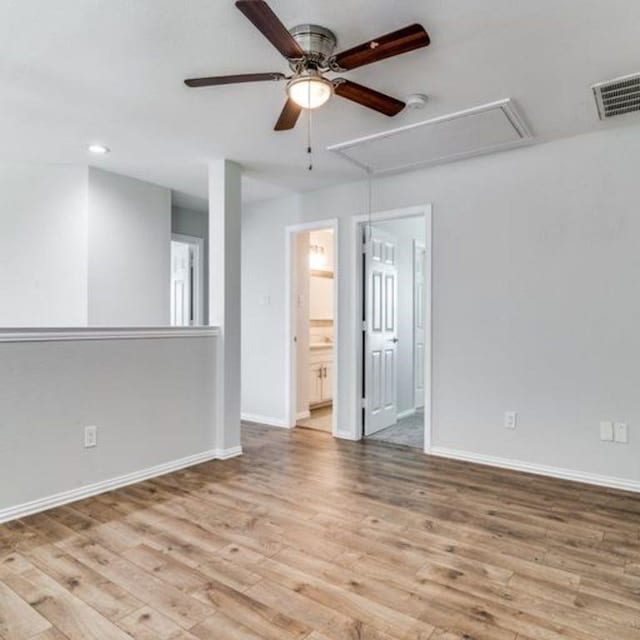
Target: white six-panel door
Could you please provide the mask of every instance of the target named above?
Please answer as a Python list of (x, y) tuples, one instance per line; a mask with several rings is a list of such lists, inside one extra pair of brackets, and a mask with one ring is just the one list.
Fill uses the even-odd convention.
[(397, 423), (397, 345), (398, 340), (397, 323), (398, 296), (397, 243), (395, 236), (372, 227), (367, 245), (366, 258), (366, 302), (365, 393), (366, 397), (365, 436)]

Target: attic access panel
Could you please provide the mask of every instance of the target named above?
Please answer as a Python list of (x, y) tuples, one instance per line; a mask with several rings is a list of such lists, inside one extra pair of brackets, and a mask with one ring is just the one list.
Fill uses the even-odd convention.
[(328, 150), (334, 152), (362, 168), (376, 174), (404, 171), (415, 167), (438, 164), (506, 149), (526, 143), (532, 137), (510, 98), (496, 102), (350, 141), (330, 146)]

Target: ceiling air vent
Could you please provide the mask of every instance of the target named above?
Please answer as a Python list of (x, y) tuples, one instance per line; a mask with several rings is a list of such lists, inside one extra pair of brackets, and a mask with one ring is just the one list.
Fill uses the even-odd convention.
[(601, 120), (631, 112), (640, 111), (640, 73), (636, 73), (609, 81), (597, 84), (592, 87), (597, 105), (599, 116)]

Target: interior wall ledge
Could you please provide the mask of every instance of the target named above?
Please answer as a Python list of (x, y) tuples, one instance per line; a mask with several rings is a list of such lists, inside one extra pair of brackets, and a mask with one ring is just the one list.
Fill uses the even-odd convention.
[(121, 327), (99, 328), (14, 328), (0, 329), (0, 343), (65, 341), (140, 339), (163, 339), (209, 337), (220, 336), (220, 327), (212, 326), (202, 326), (200, 327)]

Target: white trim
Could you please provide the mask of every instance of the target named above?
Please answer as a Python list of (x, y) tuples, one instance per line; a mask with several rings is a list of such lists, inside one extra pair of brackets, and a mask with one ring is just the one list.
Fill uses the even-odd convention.
[(204, 303), (205, 295), (204, 286), (205, 264), (204, 259), (205, 255), (204, 244), (204, 239), (197, 236), (193, 236), (182, 234), (172, 233), (171, 240), (191, 245), (195, 247), (196, 258), (198, 267), (195, 271), (195, 278), (194, 289), (197, 293), (194, 303), (194, 320), (195, 326), (203, 325), (204, 320)]
[(286, 428), (290, 428), (285, 421), (279, 418), (257, 415), (258, 414), (241, 413), (241, 420), (243, 421), (277, 427)]
[(215, 459), (221, 460), (225, 460), (242, 455), (242, 447), (240, 445), (225, 449), (217, 449)]
[(640, 492), (640, 481), (631, 480), (610, 476), (606, 476), (580, 471), (531, 463), (523, 461), (497, 457), (441, 447), (432, 447), (429, 453), (434, 456), (452, 459), (506, 469), (583, 483), (634, 492)]
[[(334, 331), (333, 356), (334, 368), (332, 396), (333, 407), (338, 407), (339, 389), (339, 358), (340, 342), (339, 321), (340, 317), (339, 300), (340, 277), (339, 256), (339, 225), (337, 217), (299, 224), (285, 226), (285, 399), (284, 424), (275, 426), (295, 427), (297, 410), (296, 401), (296, 352), (293, 345), (296, 306), (294, 300), (295, 295), (293, 269), (295, 263), (293, 259), (294, 253), (293, 243), (297, 232), (331, 229), (333, 233), (334, 251), (334, 276), (333, 301), (334, 317), (333, 321)], [(332, 415), (332, 436), (337, 437), (343, 437), (338, 435), (338, 410), (333, 410)]]
[(213, 337), (221, 335), (219, 327), (209, 326), (205, 327), (135, 327), (113, 328), (51, 328), (17, 329), (0, 329), (0, 343), (21, 342), (77, 341), (87, 340), (140, 339), (186, 338), (207, 337)]
[(311, 414), (310, 410), (305, 410), (307, 411), (298, 412), (296, 415), (296, 421), (302, 420), (305, 419), (310, 418)]
[(176, 471), (181, 469), (213, 460), (224, 460), (242, 454), (241, 446), (224, 450), (218, 449), (210, 450), (175, 460), (99, 482), (49, 496), (0, 510), (0, 523), (6, 522), (103, 493)]
[(416, 408), (413, 408), (406, 410), (397, 413), (397, 420), (399, 420), (415, 415), (416, 411)]
[[(366, 214), (352, 216), (352, 235), (355, 241), (352, 267), (355, 280), (355, 313), (352, 319), (356, 346), (356, 362), (355, 391), (356, 407), (361, 407), (360, 396), (362, 385), (362, 364), (363, 355), (361, 335), (362, 329), (362, 284), (363, 280), (362, 269), (362, 239), (359, 229), (368, 222), (379, 222), (397, 219), (424, 216), (425, 224), (425, 234), (424, 245), (426, 249), (425, 272), (425, 320), (424, 405), (424, 449), (427, 454), (431, 448), (432, 410), (431, 398), (432, 394), (432, 279), (433, 266), (432, 259), (432, 203)], [(358, 409), (355, 418), (356, 430), (351, 439), (360, 440), (363, 432), (362, 411)]]
[(337, 431), (336, 433), (336, 437), (342, 439), (352, 441), (357, 441), (361, 440), (361, 438), (356, 436), (354, 433), (350, 432)]
[(432, 306), (433, 286), (433, 209), (431, 204), (428, 204), (428, 211), (425, 215), (425, 275), (424, 279), (425, 289), (425, 315), (424, 322), (425, 340), (424, 399), (423, 403), (425, 424), (424, 445), (424, 450), (427, 454), (432, 449), (432, 408), (433, 350)]
[[(424, 242), (420, 242), (414, 239), (412, 245), (413, 254), (412, 265), (412, 299), (413, 307), (412, 311), (413, 315), (412, 326), (412, 350), (413, 382), (413, 398), (416, 409), (421, 406), (423, 399), (419, 397), (421, 395), (417, 391), (416, 376), (419, 364), (417, 363), (416, 352), (416, 340), (418, 333), (416, 325), (416, 258), (419, 252), (424, 251), (424, 257), (422, 279), (422, 285), (425, 294), (430, 285), (426, 280), (426, 273), (425, 266), (426, 262), (427, 250)], [(426, 349), (427, 344), (426, 325), (423, 328), (423, 343)]]

